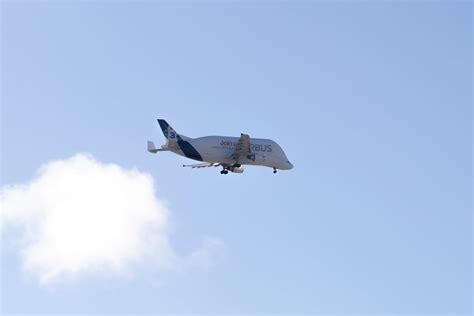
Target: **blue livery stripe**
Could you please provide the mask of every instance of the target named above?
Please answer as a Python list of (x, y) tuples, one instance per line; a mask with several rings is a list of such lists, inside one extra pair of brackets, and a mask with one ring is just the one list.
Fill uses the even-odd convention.
[(178, 145), (185, 155), (187, 157), (195, 160), (202, 161), (203, 161), (203, 158), (202, 157), (196, 149), (188, 142), (184, 140), (178, 135)]
[(168, 129), (169, 125), (165, 120), (161, 119), (157, 119), (158, 122), (160, 126), (165, 137), (168, 138)]

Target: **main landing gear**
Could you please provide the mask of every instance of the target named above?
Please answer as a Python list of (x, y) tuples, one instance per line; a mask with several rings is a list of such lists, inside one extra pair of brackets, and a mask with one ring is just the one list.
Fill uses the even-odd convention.
[(276, 174), (277, 173), (277, 169), (275, 168), (273, 168), (273, 173)]
[(228, 174), (228, 167), (224, 165), (223, 167), (222, 165), (223, 169), (223, 170), (220, 171), (221, 174)]

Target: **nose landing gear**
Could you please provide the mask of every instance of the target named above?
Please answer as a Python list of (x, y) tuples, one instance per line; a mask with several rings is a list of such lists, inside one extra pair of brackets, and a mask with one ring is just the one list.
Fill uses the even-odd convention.
[(273, 168), (273, 173), (276, 174), (277, 173), (277, 169), (275, 168)]

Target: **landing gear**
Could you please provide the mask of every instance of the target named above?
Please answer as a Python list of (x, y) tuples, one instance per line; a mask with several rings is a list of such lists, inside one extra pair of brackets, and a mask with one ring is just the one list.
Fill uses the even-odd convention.
[(275, 168), (273, 168), (273, 173), (276, 174), (277, 173), (277, 169)]
[(221, 174), (228, 174), (228, 171), (224, 169), (225, 170), (220, 171)]

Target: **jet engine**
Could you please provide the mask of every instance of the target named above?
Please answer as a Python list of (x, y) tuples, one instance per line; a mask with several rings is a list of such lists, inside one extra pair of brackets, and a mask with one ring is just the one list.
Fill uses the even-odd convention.
[(230, 170), (231, 172), (236, 173), (243, 173), (244, 171), (244, 166), (240, 165), (235, 165), (230, 168)]

